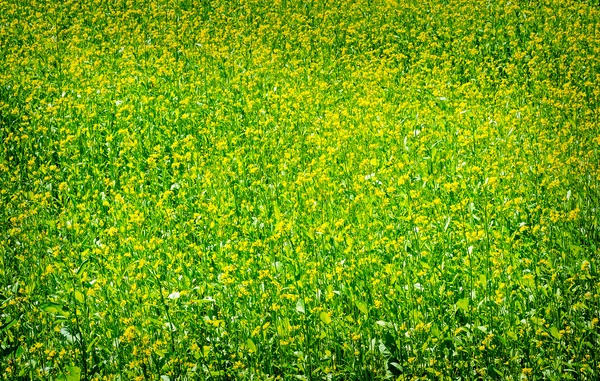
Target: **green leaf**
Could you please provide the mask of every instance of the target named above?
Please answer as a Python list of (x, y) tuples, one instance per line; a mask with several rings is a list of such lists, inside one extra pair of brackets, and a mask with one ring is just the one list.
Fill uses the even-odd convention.
[(319, 316), (322, 322), (326, 324), (330, 324), (332, 321), (332, 320), (328, 313), (324, 311), (322, 311)]
[(545, 323), (545, 319), (533, 316), (530, 320), (532, 320), (530, 321), (536, 325), (540, 326), (544, 324)]
[(304, 301), (302, 299), (298, 299), (297, 303), (296, 304), (296, 310), (301, 313), (304, 314), (305, 314), (305, 308)]
[(75, 366), (69, 366), (65, 369), (67, 370), (67, 374), (64, 375), (66, 381), (80, 381), (81, 377), (81, 370), (79, 367)]
[(514, 332), (509, 330), (509, 331), (506, 332), (507, 336), (513, 340), (518, 340), (518, 338), (517, 336)]
[(89, 262), (89, 258), (85, 260), (84, 260), (76, 271), (75, 273), (78, 274), (84, 269)]
[(457, 307), (465, 311), (468, 311), (469, 303), (469, 299), (467, 298), (462, 298), (464, 299), (460, 299), (456, 304)]
[(364, 314), (367, 314), (368, 312), (368, 308), (366, 304), (362, 302), (358, 301), (355, 304), (358, 309)]
[(85, 302), (84, 301), (84, 296), (81, 292), (77, 291), (75, 291), (74, 295), (76, 300), (81, 303)]
[(252, 338), (248, 338), (247, 341), (248, 350), (252, 353), (255, 353), (257, 350), (257, 348), (255, 344), (251, 339)]
[(18, 321), (16, 320), (18, 319), (14, 319), (9, 322), (5, 324), (0, 327), (0, 333), (5, 332), (3, 331), (7, 330)]
[(59, 304), (60, 303), (49, 302), (45, 302), (40, 305), (40, 308), (44, 311), (52, 314), (56, 314), (64, 316), (68, 316), (70, 314), (63, 309), (63, 305)]
[(164, 325), (165, 324), (161, 321), (157, 319), (153, 318), (148, 318), (147, 321), (148, 322), (160, 327)]
[(559, 330), (555, 327), (553, 325), (550, 329), (550, 333), (553, 337), (557, 339), (561, 339), (561, 336)]
[(283, 264), (281, 262), (277, 261), (272, 264), (273, 268), (277, 274), (278, 273), (281, 272), (283, 268)]
[(89, 342), (87, 346), (87, 350), (88, 352), (92, 352), (92, 350), (96, 344), (100, 339), (100, 338), (98, 335), (97, 337), (90, 342)]
[(489, 374), (494, 376), (497, 378), (503, 378), (504, 376), (504, 374), (494, 367), (490, 366), (489, 368), (488, 366), (488, 372)]

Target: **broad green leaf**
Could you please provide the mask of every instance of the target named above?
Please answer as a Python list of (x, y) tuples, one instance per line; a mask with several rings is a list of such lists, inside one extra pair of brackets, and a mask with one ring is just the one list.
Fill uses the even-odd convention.
[(84, 296), (81, 292), (77, 291), (75, 291), (74, 295), (76, 300), (81, 303), (85, 302), (84, 301)]
[(296, 310), (301, 313), (304, 314), (305, 314), (305, 308), (304, 301), (302, 299), (298, 299), (297, 303), (296, 304)]
[(550, 329), (550, 333), (553, 337), (557, 339), (561, 339), (561, 336), (559, 330), (555, 327), (553, 325)]
[(57, 303), (49, 302), (47, 302), (40, 305), (40, 308), (46, 312), (51, 313), (57, 313), (62, 310), (62, 305), (61, 305)]
[(254, 342), (249, 338), (248, 337), (247, 342), (248, 350), (252, 353), (256, 352), (257, 350), (257, 348)]
[(378, 346), (378, 349), (380, 353), (386, 356), (389, 356), (390, 354), (389, 350), (386, 347), (383, 342), (380, 342)]
[(58, 314), (63, 316), (67, 316), (70, 314), (63, 309), (63, 305), (59, 304), (60, 303), (49, 302), (45, 302), (40, 305), (40, 308), (44, 311), (53, 314)]
[(362, 302), (358, 301), (355, 303), (357, 308), (364, 314), (367, 314), (368, 312), (368, 308), (366, 304)]
[(65, 376), (66, 381), (80, 381), (81, 377), (81, 370), (79, 367), (75, 366), (69, 366), (66, 368), (67, 372), (64, 376)]
[(462, 298), (464, 299), (460, 299), (456, 304), (457, 307), (463, 310), (467, 311), (469, 306), (469, 299), (467, 298)]
[(324, 311), (322, 311), (319, 316), (322, 322), (326, 324), (330, 324), (332, 321), (332, 320), (328, 313)]

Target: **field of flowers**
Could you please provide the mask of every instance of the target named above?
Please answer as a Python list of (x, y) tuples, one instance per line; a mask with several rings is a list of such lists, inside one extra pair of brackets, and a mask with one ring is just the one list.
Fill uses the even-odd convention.
[(421, 380), (598, 380), (600, 376), (600, 6), (594, 1), (360, 0), (356, 1), (170, 0), (0, 0), (0, 380)]

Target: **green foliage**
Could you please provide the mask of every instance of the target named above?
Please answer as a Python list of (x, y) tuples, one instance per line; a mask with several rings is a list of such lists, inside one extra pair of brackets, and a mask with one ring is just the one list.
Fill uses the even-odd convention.
[(600, 9), (591, 2), (565, 0), (480, 2), (470, 0), (248, 1), (0, 1), (0, 298), (0, 380), (396, 380), (436, 379), (597, 380), (600, 373), (599, 191), (600, 169)]

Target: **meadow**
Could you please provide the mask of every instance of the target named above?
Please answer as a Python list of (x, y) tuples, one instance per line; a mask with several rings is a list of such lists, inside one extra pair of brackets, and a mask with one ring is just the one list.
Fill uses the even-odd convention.
[(600, 187), (600, 4), (582, 0), (354, 0), (143, 0), (0, 0), (0, 380), (161, 380), (600, 380)]

